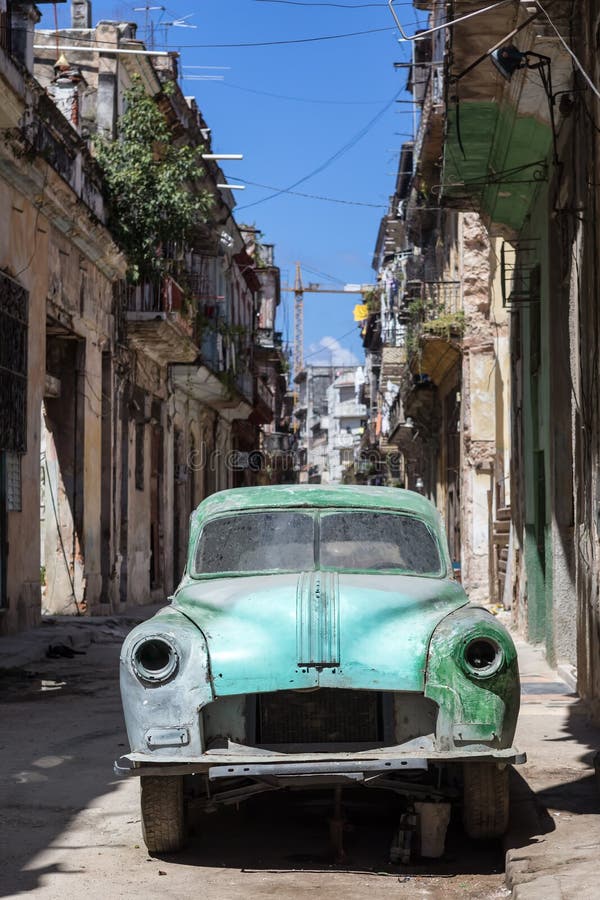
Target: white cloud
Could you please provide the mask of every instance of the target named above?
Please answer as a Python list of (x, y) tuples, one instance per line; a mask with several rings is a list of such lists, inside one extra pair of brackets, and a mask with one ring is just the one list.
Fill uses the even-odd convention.
[(317, 342), (311, 343), (306, 350), (305, 356), (306, 364), (312, 365), (358, 366), (360, 363), (357, 357), (349, 348), (342, 346), (338, 340), (330, 336), (324, 336)]

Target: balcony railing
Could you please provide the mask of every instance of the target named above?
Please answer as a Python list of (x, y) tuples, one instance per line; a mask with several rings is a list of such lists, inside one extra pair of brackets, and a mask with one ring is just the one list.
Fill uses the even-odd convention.
[(265, 432), (263, 435), (263, 448), (265, 452), (273, 454), (278, 453), (287, 453), (297, 450), (298, 440), (295, 434), (287, 432)]
[(256, 389), (256, 394), (257, 400), (272, 411), (273, 405), (273, 392), (269, 386), (263, 382), (262, 378), (258, 377), (255, 381)]
[(131, 288), (127, 300), (127, 308), (128, 312), (152, 313), (162, 313), (181, 312), (183, 305), (183, 290), (172, 278), (168, 277), (159, 281), (144, 283)]
[(458, 313), (462, 310), (461, 282), (454, 280), (426, 281), (407, 281), (403, 301), (403, 307), (409, 319), (415, 316), (423, 321), (430, 321), (442, 315), (450, 315)]

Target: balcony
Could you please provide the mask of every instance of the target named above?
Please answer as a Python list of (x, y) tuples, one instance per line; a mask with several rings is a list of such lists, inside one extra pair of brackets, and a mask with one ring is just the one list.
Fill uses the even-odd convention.
[(191, 398), (213, 409), (218, 410), (222, 418), (231, 421), (238, 419), (247, 419), (252, 411), (252, 405), (245, 391), (247, 387), (246, 380), (242, 381), (240, 377), (233, 376), (229, 373), (216, 373), (201, 361), (192, 364), (184, 363), (173, 363), (170, 367), (171, 378), (174, 386)]
[(268, 349), (275, 349), (278, 345), (276, 340), (276, 336), (281, 337), (281, 333), (275, 331), (271, 328), (259, 328), (256, 329), (256, 345), (261, 348)]
[[(443, 163), (443, 186), (441, 194), (445, 205), (465, 210), (476, 208), (488, 225), (492, 224), (506, 237), (514, 237), (520, 232), (543, 182), (548, 179), (553, 162), (553, 141), (556, 134), (562, 134), (563, 115), (569, 115), (570, 110), (549, 98), (539, 71), (523, 68), (515, 72), (510, 80), (505, 81), (488, 59), (472, 68), (473, 61), (495, 44), (504, 42), (512, 28), (520, 29), (517, 43), (520, 48), (534, 48), (536, 53), (548, 59), (553, 83), (565, 90), (573, 85), (573, 61), (553, 32), (549, 34), (542, 21), (530, 19), (524, 3), (492, 9), (485, 15), (485, 29), (481, 26), (484, 17), (473, 17), (448, 32), (448, 77), (459, 84), (460, 104), (457, 97), (449, 100)], [(568, 35), (573, 27), (570, 8), (565, 4), (558, 4), (551, 17), (558, 33)], [(472, 1), (460, 7), (466, 12), (477, 7)]]
[(183, 291), (172, 278), (168, 277), (159, 283), (145, 283), (130, 290), (126, 310), (128, 340), (133, 348), (145, 352), (161, 365), (172, 363), (191, 363), (197, 359), (199, 352), (194, 335), (194, 327), (192, 321), (183, 311)]
[(382, 353), (382, 360), (380, 372), (381, 383), (385, 385), (389, 379), (394, 383), (397, 383), (407, 363), (406, 344), (406, 333), (404, 328), (403, 330), (404, 341), (402, 346), (384, 346)]
[(361, 332), (363, 346), (366, 351), (380, 351), (382, 343), (381, 338), (381, 317), (379, 313), (372, 313), (364, 323)]
[(358, 402), (354, 396), (353, 398), (348, 400), (337, 402), (334, 406), (331, 412), (331, 418), (335, 419), (356, 418), (364, 418), (366, 415), (366, 408), (364, 404)]
[(256, 424), (267, 424), (272, 422), (274, 414), (274, 395), (272, 390), (259, 376), (254, 378), (254, 389), (252, 421)]
[(444, 127), (444, 92), (443, 63), (421, 68), (421, 74), (425, 81), (421, 117), (413, 150), (414, 158), (419, 161), (419, 169), (428, 184), (432, 184), (432, 176), (437, 178), (434, 168), (438, 165), (442, 151)]
[(461, 282), (455, 281), (426, 282), (407, 282), (407, 291), (404, 298), (403, 320), (406, 324), (406, 350), (408, 367), (413, 374), (426, 377), (435, 385), (440, 385), (461, 356), (462, 338), (465, 328), (465, 318), (462, 309)]

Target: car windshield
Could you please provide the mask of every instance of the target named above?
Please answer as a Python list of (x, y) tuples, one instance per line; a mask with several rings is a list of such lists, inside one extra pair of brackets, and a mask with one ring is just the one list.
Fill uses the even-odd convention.
[(347, 513), (322, 514), (320, 522), (320, 567), (341, 570), (382, 570), (424, 575), (441, 575), (441, 561), (435, 539), (425, 523), (411, 516), (367, 511)]
[(196, 551), (195, 569), (198, 574), (275, 571), (290, 572), (314, 569), (315, 520), (310, 514), (282, 510), (273, 512), (248, 513), (220, 518), (207, 523), (204, 527)]
[(235, 573), (282, 572), (310, 571), (319, 568), (346, 571), (382, 571), (422, 575), (441, 575), (443, 568), (436, 540), (425, 523), (411, 516), (396, 513), (365, 511), (305, 512), (280, 510), (249, 513), (221, 517), (205, 524), (196, 548), (194, 571), (199, 575)]

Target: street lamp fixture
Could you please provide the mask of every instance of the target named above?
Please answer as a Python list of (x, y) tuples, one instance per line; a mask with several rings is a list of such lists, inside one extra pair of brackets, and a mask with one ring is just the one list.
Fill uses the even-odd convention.
[(493, 51), (490, 56), (492, 62), (499, 72), (506, 80), (510, 80), (515, 71), (526, 66), (526, 55), (520, 51), (513, 44), (507, 44)]
[(201, 154), (201, 158), (204, 160), (240, 160), (244, 159), (243, 154), (234, 154), (212, 153), (207, 153), (205, 154)]
[[(512, 44), (506, 44), (493, 51), (490, 55), (491, 61), (503, 77), (507, 80), (511, 79), (515, 71), (523, 68), (540, 69), (544, 66), (550, 67), (550, 58), (531, 51), (522, 52), (517, 47)], [(532, 63), (528, 61), (532, 58), (538, 61)]]

